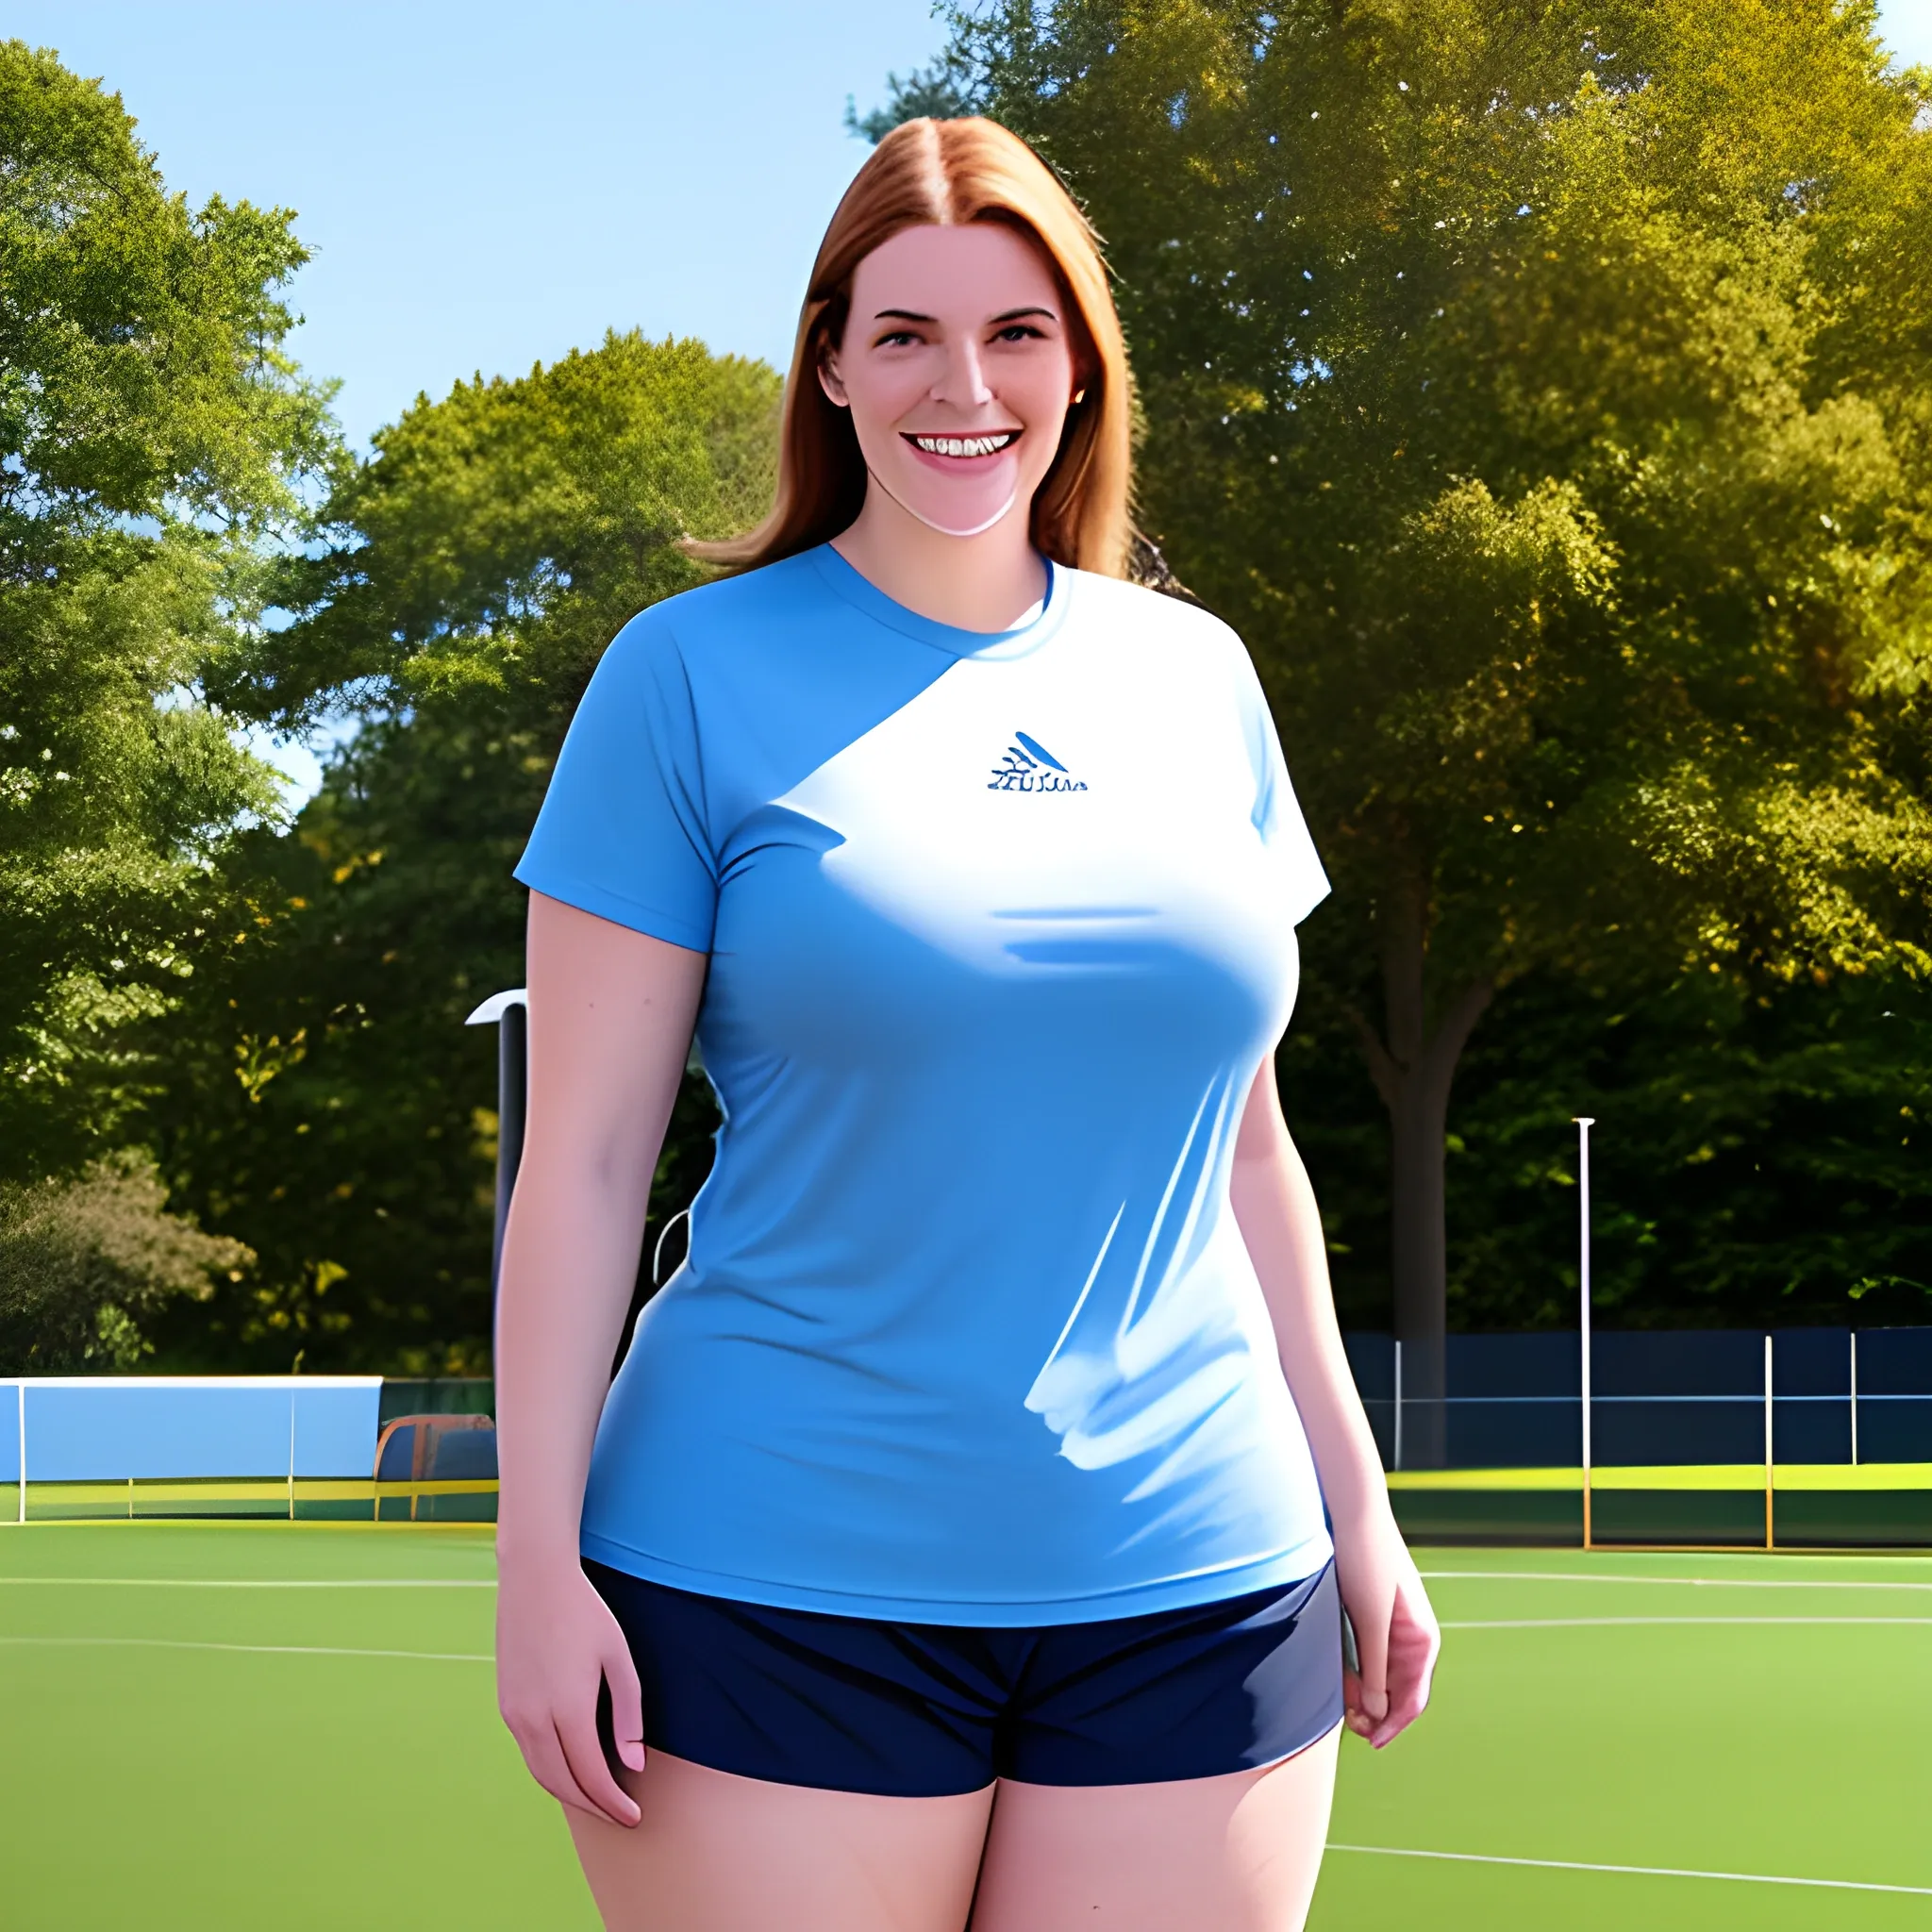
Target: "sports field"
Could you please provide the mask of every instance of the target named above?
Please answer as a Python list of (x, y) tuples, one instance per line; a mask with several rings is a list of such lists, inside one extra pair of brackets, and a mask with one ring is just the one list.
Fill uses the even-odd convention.
[[(491, 1555), (488, 1530), (361, 1526), (53, 1524), (0, 1528), (0, 1924), (16, 1932), (130, 1924), (281, 1931), (414, 1924), (560, 1932), (596, 1924), (555, 1809), (526, 1780), (494, 1714), (491, 1683)], [(1926, 1730), (1932, 1716), (1932, 1557), (1423, 1552), (1448, 1637), (1435, 1710), (1382, 1757), (1347, 1740), (1329, 1860), (1311, 1924), (1324, 1932), (1479, 1928), (1901, 1928), (1932, 1925), (1932, 1833), (1925, 1828)]]

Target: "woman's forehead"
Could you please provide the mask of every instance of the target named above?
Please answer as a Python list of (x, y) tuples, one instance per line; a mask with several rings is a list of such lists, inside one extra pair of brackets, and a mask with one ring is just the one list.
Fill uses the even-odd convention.
[(958, 225), (918, 225), (899, 231), (861, 259), (854, 275), (852, 311), (864, 324), (883, 310), (897, 309), (944, 320), (995, 314), (1024, 305), (1037, 305), (1058, 314), (1061, 305), (1054, 276), (1039, 244), (1007, 223), (979, 222)]

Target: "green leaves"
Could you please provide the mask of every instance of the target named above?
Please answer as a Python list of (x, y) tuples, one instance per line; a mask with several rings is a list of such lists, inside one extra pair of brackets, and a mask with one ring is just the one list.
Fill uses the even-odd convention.
[(206, 1235), (189, 1220), (164, 1211), (167, 1189), (144, 1155), (125, 1154), (93, 1162), (75, 1179), (0, 1185), (0, 1357), (26, 1374), (93, 1373), (132, 1370), (154, 1352), (141, 1326), (158, 1307), (176, 1298), (208, 1299), (212, 1279), (240, 1273), (254, 1258), (240, 1242)]
[(278, 594), (306, 616), (296, 630), (262, 636), (228, 661), (214, 688), (230, 708), (288, 725), (342, 701), (382, 708), (416, 698), (497, 689), (517, 702), (540, 690), (566, 713), (610, 635), (639, 608), (697, 581), (702, 573), (675, 547), (679, 537), (723, 535), (750, 524), (770, 500), (778, 385), (764, 366), (710, 355), (694, 341), (653, 342), (633, 332), (521, 378), (461, 383), (440, 404), (423, 403), (377, 437), (375, 457), (342, 479), (325, 514), (338, 541), (319, 561), (291, 570)]
[(1932, 145), (1921, 131), (1923, 80), (1887, 71), (1869, 6), (1821, 0), (1614, 0), (1607, 6), (1303, 0), (1013, 0), (955, 12), (943, 74), (970, 78), (974, 101), (1041, 145), (1106, 236), (1140, 391), (1140, 512), (1183, 581), (1243, 632), (1260, 668), (1338, 895), (1308, 930), (1309, 989), (1351, 1009), (1391, 1108), (1437, 1104), (1444, 1043), (1491, 989), (1549, 972), (1637, 990), (1692, 968), (1756, 986), (1932, 964), (1932, 796), (1923, 693), (1932, 651)]
[(168, 192), (118, 100), (21, 42), (0, 43), (0, 920), (8, 934), (0, 971), (0, 1177), (68, 1170), (120, 1129), (137, 1101), (143, 1074), (125, 1029), (176, 997), (195, 941), (214, 921), (213, 860), (238, 827), (278, 811), (273, 774), (238, 747), (201, 695), (209, 666), (242, 644), (258, 614), (271, 551), (301, 531), (301, 497), (338, 459), (324, 391), (302, 380), (279, 346), (292, 321), (280, 291), (306, 257), (284, 213), (214, 200), (197, 213)]
[(190, 514), (217, 523), (261, 525), (295, 516), (293, 485), (303, 469), (329, 458), (324, 391), (301, 382), (278, 348), (293, 319), (277, 291), (307, 258), (284, 214), (215, 199), (197, 214), (167, 192), (118, 100), (62, 69), (53, 56), (13, 41), (0, 45), (0, 151), (8, 159), (0, 218), (0, 443), (9, 459), (0, 498), (0, 574), (15, 581), (31, 567), (35, 530), (96, 530), (118, 519)]
[[(1672, 962), (1720, 930), (1775, 971), (1927, 937), (1896, 889), (1920, 877), (1917, 767), (1879, 783), (1924, 671), (1932, 473), (1923, 428), (1929, 299), (1890, 281), (1882, 318), (1865, 261), (1894, 259), (1906, 235), (1932, 257), (1932, 157), (1912, 129), (1914, 85), (1887, 75), (1857, 8), (1654, 0), (1591, 9), (1142, 4), (1070, 0), (957, 15), (951, 69), (976, 75), (980, 100), (1039, 142), (1090, 205), (1117, 269), (1144, 414), (1141, 509), (1183, 578), (1242, 629), (1262, 664), (1304, 791), (1363, 911), (1421, 868), (1436, 966), (1453, 979), (1588, 955), (1592, 926), (1642, 927)], [(1725, 861), (1693, 815), (1642, 812), (1625, 891), (1608, 911), (1603, 829), (1701, 770), (1778, 831), (1771, 870)], [(1897, 871), (1854, 887), (1835, 824), (1855, 794), (1892, 823)], [(1503, 818), (1574, 847), (1561, 866), (1492, 850)], [(1774, 807), (1781, 784), (1840, 799), (1835, 816)]]
[[(205, 954), (187, 997), (186, 1023), (167, 1032), (168, 1084), (150, 1113), (191, 1201), (259, 1255), (254, 1274), (171, 1318), (160, 1336), (174, 1361), (283, 1368), (299, 1346), (307, 1365), (478, 1373), (488, 1366), (495, 1034), (462, 1023), (487, 994), (521, 983), (525, 894), (511, 877), (570, 714), (600, 654), (631, 614), (701, 576), (675, 539), (722, 534), (755, 521), (769, 498), (778, 384), (767, 368), (629, 334), (518, 379), (465, 383), (379, 434), (373, 458), (343, 478), (325, 511), (332, 547), (290, 575), (280, 592), (300, 619), (225, 660), (223, 702), (279, 724), (346, 712), (359, 723), (290, 838), (253, 837), (226, 858), (225, 874), (253, 910)], [(685, 1204), (702, 1174), (714, 1120), (706, 1091), (681, 1101), (661, 1166), (660, 1212)]]

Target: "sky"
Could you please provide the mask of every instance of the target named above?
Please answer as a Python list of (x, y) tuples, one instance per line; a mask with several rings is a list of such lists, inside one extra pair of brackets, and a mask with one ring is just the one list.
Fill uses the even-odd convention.
[[(289, 346), (309, 374), (339, 381), (336, 414), (359, 447), (424, 391), (436, 398), (471, 375), (521, 374), (620, 328), (700, 337), (714, 349), (786, 363), (811, 255), (839, 197), (869, 148), (842, 125), (848, 96), (864, 111), (883, 97), (887, 75), (924, 65), (944, 38), (925, 0), (552, 0), (511, 6), (500, 0), (8, 0), (0, 33), (58, 50), (66, 65), (119, 92), (169, 186), (197, 207), (212, 194), (291, 209), (313, 258), (290, 291), (301, 322)], [(284, 775), (291, 810), (317, 790), (332, 733), (303, 743), (242, 735)]]
[(57, 49), (67, 66), (117, 91), (170, 185), (197, 206), (212, 193), (296, 210), (296, 231), (315, 257), (291, 288), (303, 322), (291, 347), (310, 373), (341, 379), (338, 416), (358, 445), (424, 391), (435, 397), (475, 372), (515, 374), (602, 339), (608, 327), (700, 336), (717, 350), (785, 359), (814, 245), (867, 147), (841, 125), (849, 94), (863, 110), (882, 98), (887, 74), (924, 64), (943, 39), (926, 0), (8, 0), (0, 32)]
[[(66, 65), (118, 91), (170, 186), (197, 206), (212, 194), (295, 210), (297, 233), (314, 254), (291, 291), (302, 321), (290, 346), (310, 374), (340, 381), (336, 413), (358, 446), (411, 404), (474, 374), (520, 374), (617, 329), (700, 336), (712, 349), (786, 362), (809, 259), (835, 203), (868, 149), (841, 125), (848, 96), (864, 111), (883, 96), (887, 74), (923, 65), (944, 39), (924, 0), (8, 0), (3, 33), (58, 50)], [(1886, 36), (1902, 58), (1932, 64), (1932, 0), (1880, 0)], [(313, 747), (272, 750), (298, 799), (320, 782)]]
[(1932, 0), (1880, 0), (1879, 11), (1885, 39), (1906, 64), (1932, 64)]

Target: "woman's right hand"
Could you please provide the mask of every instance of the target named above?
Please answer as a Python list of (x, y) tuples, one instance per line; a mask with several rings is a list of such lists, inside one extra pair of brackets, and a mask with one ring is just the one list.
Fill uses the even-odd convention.
[(644, 1768), (641, 1688), (627, 1644), (613, 1614), (573, 1557), (499, 1560), (496, 1654), (499, 1708), (532, 1774), (542, 1787), (563, 1804), (626, 1827), (639, 1823), (640, 1807), (615, 1778), (599, 1736), (597, 1719), (600, 1690), (608, 1683), (618, 1757), (633, 1773)]

